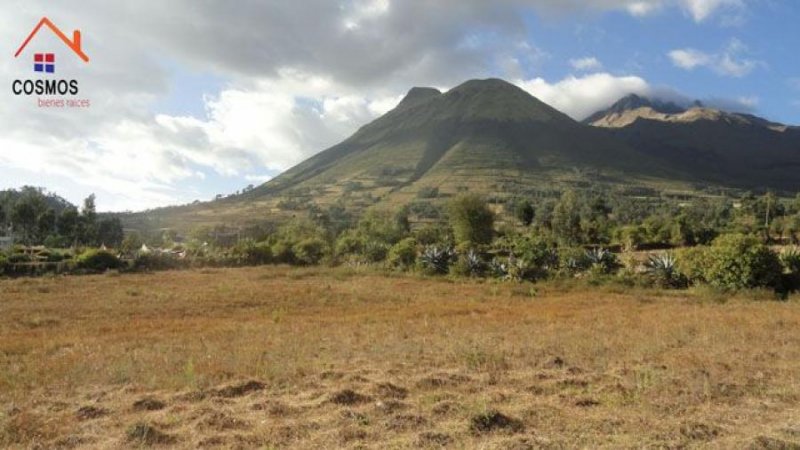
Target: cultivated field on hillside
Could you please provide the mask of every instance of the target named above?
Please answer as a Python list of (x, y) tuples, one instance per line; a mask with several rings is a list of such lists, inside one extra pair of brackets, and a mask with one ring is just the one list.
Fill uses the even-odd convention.
[(422, 278), (340, 269), (257, 268), (215, 269), (147, 274), (0, 280), (0, 446), (8, 448), (109, 448), (151, 446), (246, 448), (627, 448), (636, 447), (789, 448), (800, 436), (800, 302), (778, 302), (750, 294), (733, 297), (699, 291), (666, 292), (554, 284), (537, 285)]

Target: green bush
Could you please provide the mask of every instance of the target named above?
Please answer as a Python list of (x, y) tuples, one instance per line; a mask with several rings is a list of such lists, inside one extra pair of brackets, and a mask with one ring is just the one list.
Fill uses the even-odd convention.
[(415, 238), (405, 238), (396, 244), (389, 250), (388, 261), (390, 265), (397, 268), (406, 269), (413, 267), (415, 265), (417, 257), (417, 242)]
[(30, 255), (23, 253), (14, 253), (8, 256), (8, 263), (11, 264), (28, 263), (32, 262)]
[(697, 247), (685, 248), (677, 250), (676, 255), (676, 266), (677, 270), (688, 278), (689, 282), (694, 284), (707, 283), (706, 276), (706, 270), (708, 263), (708, 257), (710, 253), (709, 247), (705, 246), (699, 246)]
[(737, 290), (742, 289), (764, 287), (779, 289), (781, 284), (782, 267), (778, 256), (755, 237), (733, 234), (720, 236), (714, 241), (712, 246), (707, 249), (707, 254), (702, 258), (705, 266), (704, 275), (705, 280), (714, 287)]
[(89, 249), (79, 255), (76, 260), (78, 268), (91, 271), (100, 272), (112, 269), (117, 269), (121, 267), (121, 261), (114, 255), (108, 251), (95, 249)]
[(1, 253), (0, 254), (0, 275), (1, 275), (5, 274), (7, 266), (8, 266), (8, 259), (6, 255)]
[(326, 255), (326, 242), (319, 238), (309, 238), (299, 242), (293, 246), (292, 251), (293, 251), (296, 263), (303, 265), (314, 265), (319, 264)]
[(250, 239), (239, 242), (232, 250), (232, 256), (236, 259), (239, 264), (252, 265), (260, 265), (272, 263), (272, 248), (265, 242), (256, 242)]
[(173, 255), (158, 253), (141, 253), (134, 258), (132, 269), (140, 271), (153, 271), (170, 270), (180, 268), (182, 265), (180, 261)]
[(46, 260), (48, 262), (61, 262), (71, 258), (71, 254), (64, 252), (53, 251), (48, 252)]
[(363, 255), (367, 262), (375, 263), (384, 261), (387, 257), (390, 247), (385, 243), (378, 241), (368, 241), (364, 248)]
[(337, 239), (334, 248), (336, 256), (340, 257), (352, 255), (357, 255), (363, 252), (365, 245), (364, 240), (353, 231), (355, 230), (347, 230)]
[(287, 240), (281, 240), (272, 245), (271, 250), (274, 262), (284, 264), (293, 264), (296, 262), (296, 258), (294, 250), (294, 243)]

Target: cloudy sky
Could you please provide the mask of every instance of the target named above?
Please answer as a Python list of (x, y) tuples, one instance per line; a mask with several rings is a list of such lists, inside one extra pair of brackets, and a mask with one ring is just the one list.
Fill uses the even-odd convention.
[[(57, 192), (74, 202), (96, 192), (99, 210), (134, 210), (207, 199), (262, 182), (349, 135), (360, 126), (392, 108), (412, 86), (433, 86), (445, 90), (471, 78), (502, 77), (579, 120), (630, 92), (706, 101), (727, 109), (751, 112), (785, 123), (800, 124), (800, 61), (795, 50), (800, 39), (800, 4), (793, 0), (244, 0), (141, 0), (123, 3), (104, 0), (6, 0), (0, 15), (0, 71), (4, 84), (0, 117), (0, 188), (36, 185)], [(15, 96), (11, 89), (13, 80), (43, 78), (32, 69), (35, 52), (56, 53), (56, 73), (45, 78), (79, 80), (79, 97), (91, 100), (89, 109), (44, 109), (37, 106), (37, 96)], [(84, 64), (49, 31), (42, 32), (17, 59), (13, 55), (33, 27), (46, 15), (71, 38), (73, 28), (82, 30), (82, 47), (92, 60)]]

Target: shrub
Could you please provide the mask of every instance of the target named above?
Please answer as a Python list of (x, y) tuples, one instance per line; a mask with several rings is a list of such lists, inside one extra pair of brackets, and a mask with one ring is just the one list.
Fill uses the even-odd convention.
[(363, 252), (365, 245), (364, 240), (353, 232), (353, 230), (348, 230), (337, 239), (334, 247), (336, 256), (343, 256), (356, 254), (360, 254)]
[(405, 269), (411, 268), (415, 265), (417, 257), (417, 242), (415, 238), (405, 238), (393, 246), (389, 251), (388, 260), (390, 264), (394, 267)]
[(278, 263), (287, 264), (294, 264), (296, 260), (294, 249), (294, 243), (290, 241), (286, 240), (280, 240), (273, 245), (271, 249), (272, 254), (274, 262)]
[(443, 226), (428, 224), (415, 230), (413, 234), (419, 244), (424, 245), (431, 245), (449, 242), (452, 242), (452, 236), (449, 229)]
[(319, 238), (307, 238), (294, 245), (292, 249), (296, 262), (302, 265), (315, 265), (320, 263), (326, 254), (327, 243)]
[(626, 250), (630, 251), (637, 250), (646, 242), (647, 236), (647, 231), (643, 226), (639, 225), (640, 226), (626, 226), (617, 230), (618, 240)]
[(177, 269), (181, 266), (180, 261), (172, 255), (159, 253), (140, 253), (135, 258), (132, 266), (133, 270), (142, 271), (156, 271)]
[(439, 189), (436, 187), (422, 187), (417, 193), (417, 198), (422, 199), (431, 199), (435, 198), (439, 196)]
[(233, 256), (240, 264), (257, 265), (267, 264), (272, 262), (272, 248), (265, 242), (258, 243), (253, 240), (243, 240), (236, 245), (232, 250)]
[(71, 255), (69, 253), (54, 251), (55, 250), (48, 252), (46, 259), (47, 262), (61, 262), (71, 258)]
[(433, 245), (425, 248), (419, 258), (419, 263), (422, 270), (427, 274), (436, 275), (447, 274), (450, 266), (455, 256), (455, 252), (449, 247), (441, 247)]
[(733, 234), (722, 236), (716, 239), (704, 259), (705, 267), (704, 274), (707, 282), (716, 287), (736, 290), (750, 288), (764, 287), (779, 288), (781, 280), (782, 267), (778, 256), (766, 246), (753, 237), (742, 235)]
[(9, 256), (8, 257), (8, 263), (11, 264), (27, 263), (32, 262), (30, 255), (22, 253), (14, 253)]
[(375, 263), (380, 262), (386, 260), (390, 247), (385, 243), (378, 241), (368, 241), (364, 248), (363, 255), (367, 262)]
[(688, 278), (690, 283), (707, 283), (706, 277), (707, 259), (710, 250), (705, 246), (700, 246), (696, 247), (679, 249), (677, 253), (676, 264), (677, 270)]
[(114, 255), (108, 251), (95, 249), (89, 249), (80, 254), (76, 260), (78, 268), (96, 272), (100, 272), (112, 269), (117, 269), (121, 267), (121, 261)]
[(6, 269), (8, 265), (8, 260), (7, 256), (1, 253), (0, 254), (0, 275), (3, 275), (6, 271)]

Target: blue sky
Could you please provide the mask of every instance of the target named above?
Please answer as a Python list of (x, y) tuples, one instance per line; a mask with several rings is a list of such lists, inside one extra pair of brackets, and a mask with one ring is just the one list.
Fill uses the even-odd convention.
[[(596, 57), (609, 72), (620, 74), (635, 74), (655, 85), (670, 87), (693, 98), (758, 99), (753, 111), (773, 120), (796, 124), (800, 123), (800, 107), (797, 103), (800, 91), (792, 91), (792, 81), (800, 71), (800, 60), (797, 56), (796, 43), (800, 42), (800, 5), (787, 1), (770, 3), (765, 2), (741, 12), (733, 24), (725, 24), (722, 18), (700, 23), (686, 19), (684, 12), (674, 8), (654, 16), (636, 17), (621, 11), (573, 18), (543, 17), (534, 13), (525, 14), (530, 28), (530, 38), (546, 54), (544, 62), (530, 69), (529, 76), (537, 75), (549, 79), (559, 79), (574, 70), (568, 61), (582, 55)], [(675, 66), (667, 54), (675, 49), (692, 48), (711, 54), (723, 52), (736, 40), (745, 47), (737, 54), (738, 58), (755, 61), (756, 67), (744, 76), (723, 75), (704, 67), (687, 70)]]
[(30, 71), (30, 54), (12, 58), (22, 39), (44, 15), (70, 34), (72, 29), (82, 29), (84, 51), (92, 58), (90, 65), (77, 61), (53, 35), (37, 37), (30, 51), (56, 51), (59, 76), (79, 79), (82, 98), (91, 98), (92, 108), (82, 111), (45, 111), (35, 106), (36, 97), (15, 96), (7, 88), (0, 119), (0, 188), (34, 185), (53, 189), (75, 203), (95, 192), (100, 210), (135, 210), (208, 199), (260, 183), (337, 142), (393, 107), (412, 86), (452, 87), (470, 78), (500, 77), (515, 83), (578, 120), (629, 93), (701, 100), (712, 106), (753, 113), (784, 123), (800, 124), (800, 59), (793, 53), (800, 34), (800, 3), (774, 0), (503, 0), (307, 0), (303, 2), (212, 2), (144, 0), (123, 5), (99, 0), (67, 0), (60, 2), (11, 0), (0, 17), (3, 80), (38, 77)]

